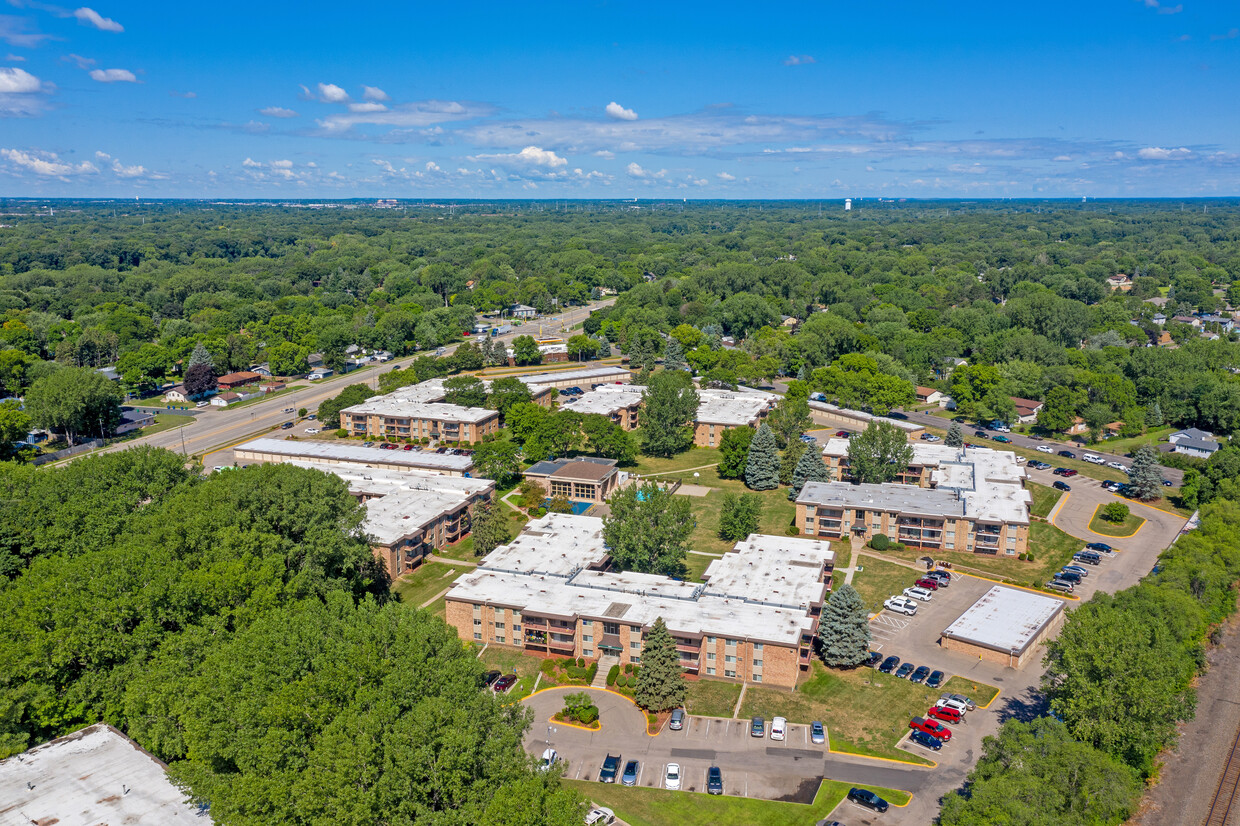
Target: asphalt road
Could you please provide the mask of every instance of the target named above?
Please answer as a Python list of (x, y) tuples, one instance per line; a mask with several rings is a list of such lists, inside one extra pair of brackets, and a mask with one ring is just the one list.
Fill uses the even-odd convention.
[[(192, 424), (164, 431), (82, 455), (126, 449), (142, 445), (151, 445), (190, 455), (202, 455), (215, 448), (251, 435), (259, 435), (294, 419), (296, 411), (303, 407), (313, 411), (325, 400), (336, 396), (345, 385), (364, 382), (376, 387), (379, 373), (406, 366), (429, 352), (421, 352), (409, 357), (331, 377), (266, 401), (262, 401), (237, 409), (202, 408), (194, 411)], [(592, 304), (526, 324), (500, 339), (507, 343), (519, 335), (536, 333), (540, 324), (548, 335), (581, 323), (594, 310), (615, 303), (612, 297)], [(445, 347), (445, 356), (455, 351), (458, 344)], [(293, 414), (284, 412), (291, 407)]]

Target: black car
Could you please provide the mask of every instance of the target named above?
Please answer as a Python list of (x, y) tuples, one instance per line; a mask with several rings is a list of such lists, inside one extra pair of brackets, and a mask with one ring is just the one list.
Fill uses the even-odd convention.
[(984, 430), (978, 430), (973, 434), (975, 438), (984, 439), (989, 439), (990, 437)]
[(482, 678), (482, 685), (485, 687), (489, 687), (493, 685), (495, 681), (501, 677), (502, 672), (497, 670), (492, 670), (485, 673)]
[(1075, 454), (1071, 451), (1065, 450), (1061, 450), (1056, 453), (1060, 456), (1071, 459), (1075, 459), (1076, 458)]
[(864, 664), (872, 668), (878, 668), (884, 659), (880, 652), (871, 651), (869, 652), (867, 662)]
[(1085, 548), (1090, 551), (1094, 551), (1106, 553), (1110, 553), (1113, 549), (1108, 544), (1099, 542), (1091, 542), (1086, 545)]
[(1062, 581), (1066, 581), (1076, 585), (1081, 583), (1082, 579), (1081, 574), (1071, 571), (1062, 571), (1055, 573), (1054, 578)]
[(900, 664), (900, 658), (893, 655), (887, 657), (882, 663), (878, 670), (882, 673), (892, 673)]
[(939, 751), (942, 747), (942, 741), (920, 730), (913, 730), (909, 737), (910, 741), (929, 749)]
[(708, 769), (707, 784), (707, 790), (708, 794), (723, 795), (723, 785), (722, 776), (720, 768), (716, 766), (713, 766)]
[(599, 775), (599, 781), (606, 783), (615, 783), (620, 769), (621, 756), (607, 754), (605, 760)]
[(899, 678), (907, 678), (913, 673), (915, 666), (911, 663), (906, 662), (899, 666), (894, 675)]
[(1040, 436), (1032, 433), (1027, 435), (1029, 439), (1037, 441), (1041, 441), (1044, 439)]
[(290, 429), (294, 426), (294, 422), (286, 422), (281, 425), (281, 429)]
[(1066, 492), (1070, 492), (1071, 488), (1068, 484), (1062, 481), (1056, 480), (1052, 485), (1055, 489)]
[(943, 684), (945, 675), (943, 671), (939, 670), (933, 670), (930, 674), (925, 683), (926, 687), (934, 689), (939, 687)]
[(910, 682), (917, 684), (925, 682), (929, 676), (930, 672), (930, 668), (926, 666), (919, 666), (909, 678)]
[(888, 802), (873, 792), (868, 790), (854, 787), (850, 789), (847, 798), (849, 801), (871, 809), (879, 813), (883, 813), (887, 811), (889, 807)]

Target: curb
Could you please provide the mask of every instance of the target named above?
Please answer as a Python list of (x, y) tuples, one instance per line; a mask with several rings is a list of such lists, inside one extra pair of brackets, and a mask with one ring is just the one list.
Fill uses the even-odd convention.
[[(1138, 517), (1141, 521), (1137, 528), (1131, 534), (1123, 535), (1117, 535), (1105, 534), (1095, 531), (1087, 525), (1086, 530), (1093, 535), (1105, 538), (1116, 539), (1128, 539), (1134, 537), (1148, 524), (1149, 520), (1142, 517)], [(1090, 521), (1090, 525), (1095, 519), (1099, 519), (1099, 509), (1105, 507), (1107, 503), (1101, 503), (1094, 508)]]
[[(618, 697), (630, 703), (636, 709), (641, 712), (644, 718), (647, 713), (643, 710), (630, 698), (622, 694), (611, 689), (597, 689), (590, 686), (552, 686), (535, 691), (518, 701), (522, 703), (539, 694), (552, 691), (563, 690), (578, 690), (601, 691)], [(652, 737), (657, 736), (659, 732), (651, 734), (647, 723), (645, 730), (648, 736)], [(565, 723), (562, 725), (573, 725)], [(595, 730), (585, 729), (589, 731)], [(562, 724), (557, 722), (557, 725)]]

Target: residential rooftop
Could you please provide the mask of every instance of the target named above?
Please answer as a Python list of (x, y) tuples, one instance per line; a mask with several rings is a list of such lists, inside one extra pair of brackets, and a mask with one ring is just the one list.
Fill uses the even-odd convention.
[(964, 641), (1000, 652), (1019, 655), (1023, 653), (1046, 625), (1063, 610), (1064, 604), (1062, 600), (1028, 591), (998, 586), (994, 586), (942, 632), (943, 636)]
[(392, 396), (378, 396), (344, 409), (340, 412), (356, 415), (376, 416), (456, 422), (465, 422), (475, 424), (488, 420), (498, 415), (497, 411), (485, 408), (467, 407), (439, 402), (411, 402)]
[(561, 409), (584, 414), (598, 414), (610, 416), (627, 409), (632, 406), (642, 403), (646, 387), (641, 385), (625, 384), (608, 384), (594, 389), (561, 404)]
[(777, 607), (800, 608), (819, 603), (825, 598), (826, 584), (815, 580), (806, 573), (821, 571), (824, 564), (833, 566), (835, 556), (828, 542), (814, 539), (752, 534), (735, 545), (732, 551), (711, 562), (705, 573), (707, 595), (745, 600)]
[(831, 403), (811, 400), (807, 403), (812, 410), (817, 410), (828, 413), (833, 413), (869, 423), (884, 423), (889, 424), (907, 433), (919, 431), (925, 429), (922, 425), (909, 421), (880, 416), (864, 411), (841, 407)]
[(539, 461), (525, 471), (525, 475), (547, 476), (558, 479), (588, 480), (596, 482), (601, 481), (616, 471), (617, 464), (615, 460), (593, 457), (576, 457), (563, 459)]
[[(698, 389), (699, 405), (695, 420), (700, 423), (717, 424), (727, 426), (741, 426), (753, 424), (763, 413), (773, 407), (778, 397), (773, 394), (751, 389), (729, 391), (709, 388)], [(563, 404), (561, 408), (585, 414), (592, 413), (612, 415), (642, 402), (646, 386), (631, 385), (603, 385)]]
[(367, 447), (357, 442), (332, 442), (308, 440), (291, 440), (263, 437), (238, 446), (234, 450), (259, 452), (280, 456), (286, 461), (299, 460), (317, 464), (349, 464), (372, 468), (376, 464), (405, 467), (411, 470), (427, 470), (448, 473), (468, 473), (473, 468), (473, 458), (468, 455), (441, 454), (417, 449), (409, 450), (383, 450), (377, 447)]
[(559, 371), (544, 371), (514, 376), (523, 382), (530, 385), (543, 384), (557, 384), (569, 381), (587, 382), (592, 381), (596, 382), (613, 381), (627, 382), (631, 377), (631, 371), (625, 368), (614, 366), (600, 366), (596, 367)]

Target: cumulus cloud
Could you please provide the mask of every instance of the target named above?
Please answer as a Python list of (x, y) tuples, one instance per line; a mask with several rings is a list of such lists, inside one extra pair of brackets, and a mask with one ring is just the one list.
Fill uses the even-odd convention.
[(349, 96), (344, 89), (334, 84), (319, 83), (317, 86), (319, 101), (330, 103), (340, 103), (349, 101)]
[(148, 177), (146, 176), (161, 178), (167, 176), (157, 175), (153, 175), (142, 165), (127, 166), (121, 163), (119, 159), (115, 159), (108, 153), (101, 151), (95, 151), (95, 159), (106, 162), (110, 162), (109, 167), (118, 177), (127, 178)]
[(433, 161), (428, 161), (425, 165), (425, 169), (430, 172), (438, 172), (442, 171), (440, 167)]
[(42, 85), (37, 77), (20, 68), (14, 67), (10, 68), (0, 68), (0, 94), (24, 94), (41, 91)]
[(106, 83), (124, 82), (133, 83), (138, 83), (137, 79), (134, 73), (125, 69), (114, 68), (110, 69), (95, 69), (90, 72), (90, 77), (97, 82)]
[(349, 111), (355, 113), (367, 113), (388, 111), (388, 107), (381, 103), (375, 102), (363, 102), (359, 103), (350, 103), (348, 107)]
[(633, 121), (638, 119), (638, 115), (634, 110), (625, 108), (613, 100), (605, 108), (605, 113), (610, 117), (618, 120)]
[(51, 84), (43, 82), (39, 78), (19, 67), (0, 67), (0, 117), (32, 116), (40, 113), (44, 108), (46, 94), (54, 88)]
[(248, 157), (242, 162), (242, 166), (248, 168), (263, 168), (263, 163), (255, 161), (252, 158)]
[(649, 170), (634, 162), (630, 162), (626, 168), (626, 172), (630, 177), (641, 180), (647, 180), (660, 179), (665, 177), (667, 173), (666, 169), (655, 171)]
[(28, 151), (4, 148), (0, 148), (0, 157), (8, 161), (19, 171), (27, 171), (42, 177), (49, 177), (67, 181), (73, 176), (95, 174), (99, 171), (95, 165), (87, 161), (75, 165), (61, 160), (57, 154), (52, 152)]
[(783, 65), (788, 66), (807, 65), (817, 63), (814, 57), (810, 55), (790, 55), (783, 60)]
[(82, 7), (77, 9), (73, 12), (73, 16), (82, 24), (92, 26), (99, 30), (104, 31), (119, 33), (124, 31), (124, 27), (112, 19), (104, 17), (94, 10), (88, 7)]
[(391, 98), (385, 91), (377, 87), (363, 85), (363, 99), (370, 101), (387, 101)]
[(1191, 150), (1183, 147), (1177, 148), (1147, 147), (1138, 150), (1137, 157), (1144, 160), (1182, 160), (1191, 157), (1193, 154)]
[(730, 182), (736, 180), (735, 176), (727, 172), (720, 172), (716, 173), (716, 177), (720, 180), (726, 182)]
[(518, 153), (477, 155), (469, 159), (473, 161), (493, 161), (537, 167), (556, 168), (567, 166), (567, 160), (550, 150), (545, 150), (535, 146), (527, 146)]
[(268, 117), (281, 118), (295, 118), (299, 114), (294, 110), (277, 106), (270, 106), (258, 110), (260, 114)]
[(608, 150), (598, 150), (593, 153), (594, 156), (607, 160), (611, 160), (616, 157), (615, 153)]

